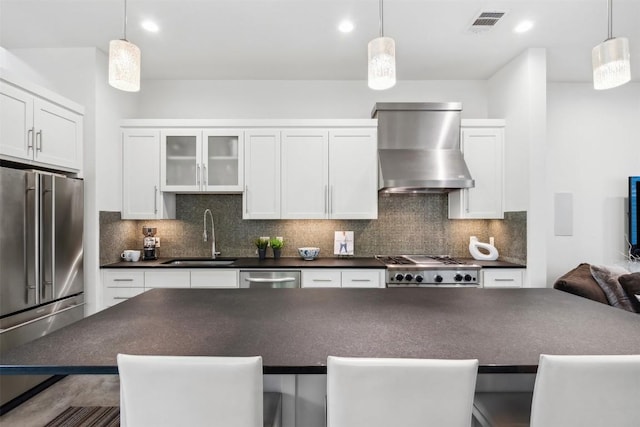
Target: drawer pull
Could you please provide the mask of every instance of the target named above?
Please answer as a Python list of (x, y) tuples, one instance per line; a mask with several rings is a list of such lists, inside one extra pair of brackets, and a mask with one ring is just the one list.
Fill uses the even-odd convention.
[(113, 279), (113, 281), (118, 282), (131, 282), (135, 279), (129, 278), (125, 278), (127, 279)]
[(315, 282), (330, 282), (333, 280), (329, 279), (312, 279), (314, 283)]
[(512, 278), (511, 278), (495, 278), (494, 281), (499, 282), (512, 282), (516, 280)]
[(371, 282), (371, 280), (369, 279), (353, 279), (350, 281), (355, 282)]

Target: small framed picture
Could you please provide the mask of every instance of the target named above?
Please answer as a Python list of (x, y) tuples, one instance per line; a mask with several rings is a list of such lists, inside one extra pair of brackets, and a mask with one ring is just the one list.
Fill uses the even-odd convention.
[(336, 231), (334, 241), (334, 255), (343, 256), (354, 256), (354, 231)]

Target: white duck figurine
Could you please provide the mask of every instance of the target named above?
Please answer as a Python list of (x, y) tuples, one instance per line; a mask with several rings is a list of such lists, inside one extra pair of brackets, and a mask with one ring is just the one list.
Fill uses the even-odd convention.
[(473, 258), (477, 260), (496, 260), (499, 255), (497, 249), (493, 245), (493, 241), (490, 243), (485, 243), (478, 241), (477, 236), (470, 236), (469, 251)]

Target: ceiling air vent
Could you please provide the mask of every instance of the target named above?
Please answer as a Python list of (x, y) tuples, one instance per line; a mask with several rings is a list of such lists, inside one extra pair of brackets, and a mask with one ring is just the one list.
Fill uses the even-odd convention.
[(503, 11), (482, 11), (474, 18), (470, 27), (469, 26), (469, 31), (475, 33), (479, 33), (488, 31), (494, 27), (504, 16), (507, 13)]

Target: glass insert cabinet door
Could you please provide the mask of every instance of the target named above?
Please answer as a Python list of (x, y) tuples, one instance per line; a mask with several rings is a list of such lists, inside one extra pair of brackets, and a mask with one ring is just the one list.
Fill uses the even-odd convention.
[(205, 191), (230, 192), (241, 192), (243, 187), (243, 151), (244, 146), (243, 141), (243, 132), (240, 130), (216, 129), (214, 130), (204, 130), (203, 135), (203, 188)]
[(175, 129), (161, 131), (161, 190), (168, 192), (242, 192), (243, 167), (243, 134), (242, 130), (208, 129)]
[(200, 191), (201, 182), (201, 154), (202, 132), (200, 131), (175, 129), (177, 130), (165, 130), (161, 131), (161, 191)]

